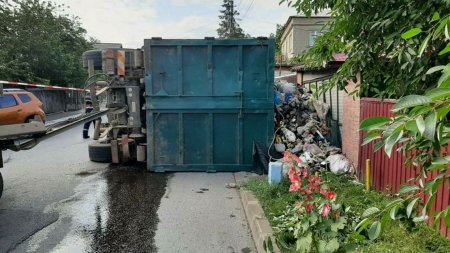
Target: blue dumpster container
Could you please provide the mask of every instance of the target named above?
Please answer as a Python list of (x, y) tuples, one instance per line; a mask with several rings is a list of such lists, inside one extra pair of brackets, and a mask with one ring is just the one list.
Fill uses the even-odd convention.
[(145, 67), (147, 138), (147, 168), (151, 171), (252, 171), (253, 142), (269, 143), (273, 136), (274, 99), (274, 39), (261, 39), (240, 39), (220, 40), (208, 39), (192, 40), (150, 39), (144, 41)]

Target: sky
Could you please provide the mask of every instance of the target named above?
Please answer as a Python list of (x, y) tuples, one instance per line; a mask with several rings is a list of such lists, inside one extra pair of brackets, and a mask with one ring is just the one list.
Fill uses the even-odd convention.
[[(96, 38), (105, 43), (122, 43), (124, 47), (133, 48), (142, 47), (144, 38), (156, 37), (181, 39), (192, 38), (217, 37), (216, 29), (219, 25), (219, 13), (223, 0), (52, 0), (58, 4), (65, 4), (67, 14), (78, 16), (83, 26), (87, 31), (88, 36)], [(276, 24), (284, 25), (290, 15), (296, 15), (296, 10), (284, 3), (280, 7), (279, 0), (235, 0), (235, 5), (240, 14), (236, 19), (245, 32), (254, 37), (267, 36), (275, 32)]]

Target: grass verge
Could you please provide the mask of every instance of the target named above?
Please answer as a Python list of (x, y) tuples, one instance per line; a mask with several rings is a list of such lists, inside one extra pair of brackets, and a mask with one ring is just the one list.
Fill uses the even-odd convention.
[[(450, 252), (450, 240), (443, 237), (437, 232), (428, 227), (426, 224), (418, 224), (413, 227), (403, 222), (394, 221), (390, 224), (378, 239), (372, 242), (364, 242), (359, 245), (359, 250), (362, 252), (376, 253), (374, 252), (427, 252)], [(341, 203), (346, 206), (350, 206), (355, 213), (360, 215), (369, 207), (373, 206), (381, 208), (393, 199), (388, 195), (374, 191), (365, 193), (363, 185), (353, 183), (347, 176), (338, 176), (331, 173), (322, 173), (322, 178), (329, 186), (333, 190), (338, 194), (337, 203)], [(269, 185), (266, 179), (259, 179), (247, 182), (243, 187), (252, 191), (259, 200), (272, 227), (276, 225), (273, 218), (281, 215), (288, 205), (292, 205), (297, 199), (297, 194), (288, 192), (289, 184), (288, 180), (283, 180), (280, 184), (274, 185)]]

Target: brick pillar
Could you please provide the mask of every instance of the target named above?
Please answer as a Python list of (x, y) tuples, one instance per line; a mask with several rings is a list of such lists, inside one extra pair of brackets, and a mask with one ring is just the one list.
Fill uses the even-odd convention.
[[(360, 148), (360, 136), (359, 132), (360, 116), (360, 98), (358, 97), (350, 96), (344, 93), (343, 106), (343, 121), (342, 140), (342, 144), (343, 152), (353, 163), (356, 169), (358, 165), (358, 160)], [(360, 81), (360, 76), (358, 73), (357, 80), (357, 84), (349, 80), (347, 88), (348, 93), (350, 93), (356, 89), (359, 89), (355, 86), (358, 85)]]

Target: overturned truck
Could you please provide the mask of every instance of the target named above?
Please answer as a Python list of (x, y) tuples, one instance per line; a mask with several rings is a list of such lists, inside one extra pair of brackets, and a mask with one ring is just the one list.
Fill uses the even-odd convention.
[(97, 109), (102, 105), (109, 109), (106, 122), (97, 121), (93, 142), (89, 146), (89, 154), (91, 161), (119, 163), (131, 161), (145, 162), (149, 171), (253, 171), (254, 143), (271, 143), (274, 133), (274, 41), (266, 38), (219, 40), (208, 38), (196, 40), (172, 40), (155, 38), (144, 41), (143, 49), (110, 48), (85, 52), (83, 56), (84, 64), (90, 74), (87, 88), (91, 89), (91, 99)]

